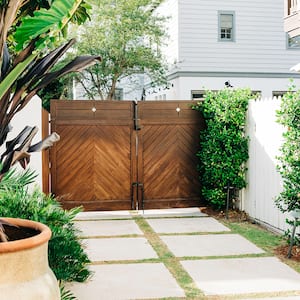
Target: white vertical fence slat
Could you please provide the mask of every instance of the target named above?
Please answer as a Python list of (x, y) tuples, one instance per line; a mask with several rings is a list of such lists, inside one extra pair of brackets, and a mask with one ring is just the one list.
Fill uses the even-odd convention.
[(249, 104), (246, 133), (250, 137), (249, 148), (249, 155), (247, 177), (248, 186), (242, 192), (241, 209), (248, 213), (250, 217), (276, 230), (284, 231), (287, 227), (285, 222), (286, 216), (280, 212), (276, 206), (274, 201), (282, 189), (282, 179), (276, 168), (278, 161), (276, 157), (280, 154), (279, 149), (282, 143), (282, 139), (283, 127), (276, 122), (276, 112), (280, 107), (280, 98), (275, 98), (271, 99), (265, 99), (251, 100)]

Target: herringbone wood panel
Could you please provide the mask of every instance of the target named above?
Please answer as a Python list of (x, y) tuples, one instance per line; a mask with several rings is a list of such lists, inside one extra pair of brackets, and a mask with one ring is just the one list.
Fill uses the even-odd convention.
[(130, 128), (123, 126), (97, 126), (95, 132), (95, 182), (94, 180), (95, 188), (95, 195), (97, 199), (106, 200), (126, 200), (130, 201), (131, 193), (131, 173), (130, 140)]
[[(52, 130), (60, 133), (61, 139), (51, 150), (52, 168), (51, 172), (52, 180), (52, 192), (61, 197), (63, 205), (67, 208), (83, 205), (86, 210), (106, 210), (129, 209), (138, 205), (146, 208), (180, 207), (197, 206), (200, 202), (200, 185), (196, 169), (199, 138), (199, 132), (204, 125), (203, 119), (199, 119), (199, 114), (191, 110), (191, 103), (187, 101), (138, 102), (138, 116), (133, 117), (134, 105), (131, 101), (54, 101), (51, 106)], [(138, 119), (140, 131), (134, 131), (134, 119)], [(141, 193), (144, 187), (144, 195)]]
[(159, 206), (164, 206), (162, 202), (167, 202), (168, 207), (172, 201), (175, 206), (180, 206), (187, 200), (194, 198), (199, 198), (200, 190), (200, 186), (196, 169), (197, 161), (196, 156), (197, 148), (197, 144), (194, 139), (199, 135), (199, 130), (197, 126), (189, 125), (158, 125), (156, 126), (145, 126), (143, 129), (143, 163), (144, 197), (147, 208)]
[(56, 168), (55, 173), (56, 179), (55, 194), (61, 196), (66, 201), (69, 199), (80, 202), (93, 200), (94, 195), (94, 189), (92, 184), (87, 184), (93, 182), (94, 156), (93, 150), (94, 146), (92, 135), (93, 131), (89, 126), (58, 126), (56, 129), (61, 138), (56, 147)]
[(127, 126), (87, 126), (77, 125), (67, 126), (63, 125), (56, 128), (61, 137), (61, 139), (56, 148), (56, 179), (55, 194), (60, 196), (63, 202), (66, 207), (83, 205), (91, 209), (111, 209), (115, 206), (131, 209), (131, 172), (130, 149), (130, 128)]

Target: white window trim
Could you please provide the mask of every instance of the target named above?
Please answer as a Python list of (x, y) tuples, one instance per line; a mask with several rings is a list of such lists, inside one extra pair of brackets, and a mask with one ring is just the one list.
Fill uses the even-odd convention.
[[(236, 40), (236, 30), (235, 11), (225, 11), (221, 10), (223, 11), (218, 11), (218, 41), (221, 42), (235, 42)], [(232, 15), (233, 19), (232, 30), (232, 38), (230, 39), (222, 39), (221, 36), (221, 27), (220, 16), (223, 14), (227, 14)]]

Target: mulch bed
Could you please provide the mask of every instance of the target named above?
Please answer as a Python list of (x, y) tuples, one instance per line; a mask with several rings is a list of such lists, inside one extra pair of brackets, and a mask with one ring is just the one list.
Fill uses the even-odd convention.
[[(284, 245), (275, 249), (275, 253), (277, 256), (286, 258), (289, 250), (289, 245)], [(292, 255), (290, 259), (297, 262), (300, 262), (300, 247), (298, 244), (297, 246), (293, 246), (292, 251)]]
[[(234, 222), (244, 222), (249, 220), (247, 215), (245, 212), (237, 210), (229, 210), (227, 216), (229, 221)], [(217, 211), (210, 207), (204, 207), (200, 208), (201, 212), (208, 214), (208, 215), (216, 218), (217, 219), (226, 219), (226, 212), (224, 211)]]

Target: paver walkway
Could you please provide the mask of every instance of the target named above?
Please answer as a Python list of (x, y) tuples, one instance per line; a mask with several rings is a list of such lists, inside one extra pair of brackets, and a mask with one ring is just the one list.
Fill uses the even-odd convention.
[(300, 274), (281, 262), (277, 258), (268, 256), (263, 250), (239, 235), (231, 233), (229, 229), (216, 220), (200, 212), (197, 207), (187, 209), (149, 210), (144, 212), (88, 212), (79, 214), (76, 223), (82, 233), (82, 237), (92, 263), (90, 268), (94, 273), (93, 277), (86, 283), (78, 283), (68, 286), (79, 300), (93, 300), (158, 299), (241, 299), (245, 300), (256, 299), (293, 300), (300, 299)]

